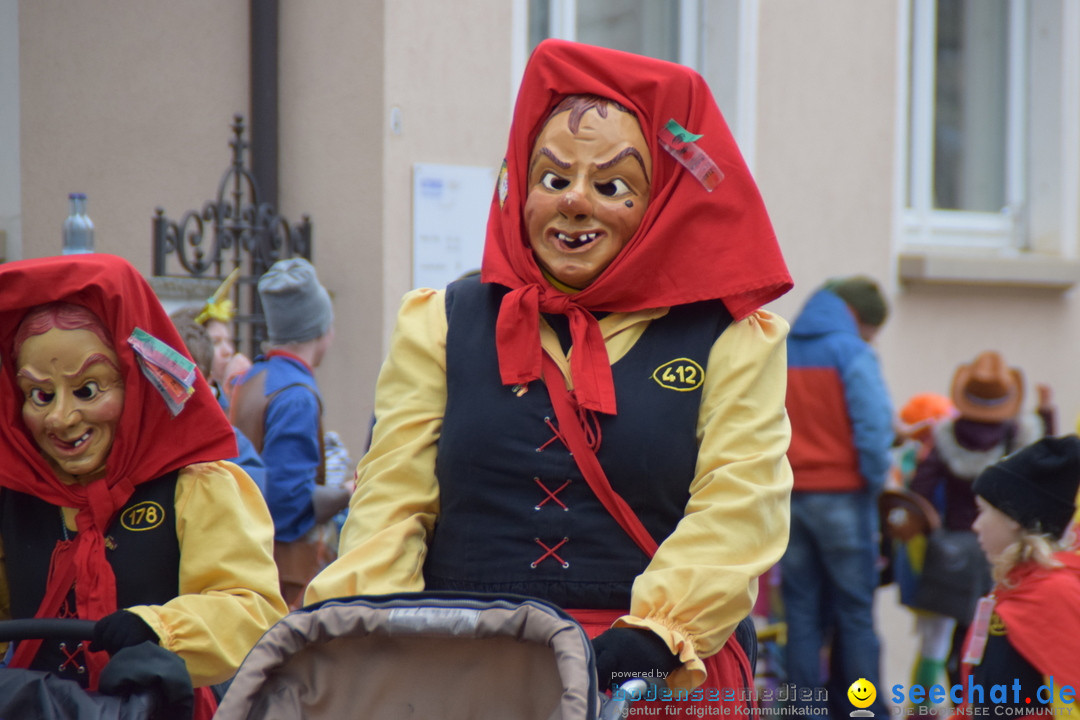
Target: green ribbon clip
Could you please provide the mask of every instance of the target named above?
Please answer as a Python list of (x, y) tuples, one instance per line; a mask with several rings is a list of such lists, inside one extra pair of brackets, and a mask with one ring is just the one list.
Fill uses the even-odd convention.
[(675, 119), (671, 119), (666, 123), (666, 128), (675, 138), (684, 143), (690, 143), (700, 139), (704, 135), (694, 134), (685, 129)]

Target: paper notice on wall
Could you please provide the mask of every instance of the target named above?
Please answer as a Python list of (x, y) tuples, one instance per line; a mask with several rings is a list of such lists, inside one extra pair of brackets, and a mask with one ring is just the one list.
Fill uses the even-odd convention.
[(441, 288), (470, 271), (480, 270), (487, 220), (493, 195), (497, 172), (495, 168), (417, 163), (413, 170), (413, 287)]

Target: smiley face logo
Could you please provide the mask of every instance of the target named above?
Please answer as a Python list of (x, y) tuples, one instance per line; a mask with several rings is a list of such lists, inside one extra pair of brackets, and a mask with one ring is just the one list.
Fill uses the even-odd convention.
[(864, 678), (861, 678), (852, 683), (847, 692), (847, 696), (852, 705), (858, 708), (863, 709), (868, 707), (876, 700), (876, 688), (874, 684)]

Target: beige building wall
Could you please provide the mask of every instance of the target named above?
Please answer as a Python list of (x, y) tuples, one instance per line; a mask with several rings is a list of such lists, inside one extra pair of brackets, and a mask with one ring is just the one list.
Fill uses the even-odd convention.
[[(511, 105), (510, 4), (495, 0), (460, 5), (433, 0), (314, 3), (280, 2), (279, 75), (280, 111), (279, 206), (292, 222), (310, 214), (315, 241), (314, 259), (322, 280), (335, 297), (336, 344), (317, 374), (326, 396), (327, 428), (337, 430), (357, 458), (367, 438), (375, 380), (401, 297), (411, 286), (412, 166), (417, 162), (497, 166), (503, 154)], [(244, 1), (175, 3), (135, 0), (73, 5), (55, 0), (23, 0), (18, 4), (23, 236), (23, 258), (59, 253), (69, 191), (87, 191), (98, 251), (123, 255), (148, 275), (151, 270), (151, 220), (158, 205), (173, 219), (211, 199), (231, 158), (228, 144), (233, 113), (249, 114), (249, 3)], [(400, 112), (400, 133), (391, 130), (391, 109)]]
[[(315, 262), (337, 305), (337, 343), (317, 377), (326, 392), (327, 427), (338, 430), (357, 457), (366, 438), (374, 383), (401, 295), (411, 286), (412, 166), (418, 162), (497, 166), (504, 152), (514, 81), (513, 3), (502, 0), (380, 0), (305, 2), (281, 0), (280, 73), (280, 207), (290, 220), (310, 213), (314, 224)], [(1078, 354), (1076, 293), (979, 285), (907, 286), (897, 280), (894, 198), (897, 108), (898, 1), (833, 0), (826, 13), (816, 0), (757, 0), (739, 6), (758, 15), (743, 26), (757, 28), (753, 107), (739, 107), (740, 136), (753, 139), (748, 152), (797, 286), (773, 308), (792, 319), (810, 292), (829, 276), (863, 271), (883, 281), (895, 312), (877, 342), (897, 404), (921, 389), (947, 392), (954, 366), (984, 348), (997, 348), (1032, 379), (1053, 385), (1061, 412), (1061, 429), (1070, 429), (1080, 406), (1080, 386), (1072, 380)], [(87, 191), (99, 250), (121, 254), (149, 274), (153, 209), (161, 205), (173, 217), (210, 199), (229, 160), (229, 125), (234, 112), (248, 113), (248, 1), (111, 0), (94, 3), (18, 0), (22, 255), (31, 258), (58, 252), (68, 191)], [(707, 56), (722, 62), (726, 54), (708, 42), (731, 42), (726, 27), (724, 39), (705, 38)]]
[(383, 150), (386, 141), (385, 104), (385, 17), (382, 2), (367, 0), (355, 3), (333, 3), (333, 12), (300, 2), (281, 2), (279, 80), (279, 194), (281, 211), (292, 220), (309, 213), (313, 221), (314, 259), (321, 280), (332, 294), (335, 307), (335, 343), (316, 374), (324, 396), (325, 427), (336, 431), (357, 460), (366, 440), (371, 412), (370, 388), (382, 358), (380, 320), (385, 282), (381, 269), (385, 261), (385, 208), (388, 198)]
[(314, 220), (315, 259), (322, 280), (334, 294), (337, 317), (335, 345), (317, 374), (325, 395), (328, 428), (337, 429), (357, 459), (367, 437), (375, 381), (402, 296), (412, 287), (412, 169), (415, 162), (497, 166), (504, 150), (510, 106), (510, 6), (500, 0), (456, 4), (430, 0), (397, 0), (385, 3), (370, 0), (360, 3), (335, 3), (333, 9), (282, 1), (281, 94), (281, 206), (290, 219), (309, 212)]
[(72, 3), (59, 0), (24, 0), (19, 3), (21, 160), (24, 255), (30, 258), (60, 252), (61, 226), (67, 214), (67, 193), (86, 191), (98, 251), (123, 255), (149, 274), (151, 253), (151, 223), (155, 207), (163, 205), (170, 214), (197, 207), (210, 198), (229, 161), (229, 128), (234, 112), (247, 113), (248, 58), (247, 37), (247, 2), (202, 0), (186, 2), (119, 0), (103, 3)]
[[(771, 306), (792, 321), (807, 298), (827, 277), (864, 272), (882, 281), (893, 311), (876, 343), (897, 409), (916, 392), (928, 391), (948, 394), (957, 363), (968, 362), (981, 350), (998, 349), (1010, 364), (1024, 369), (1029, 386), (1027, 407), (1034, 408), (1034, 383), (1050, 384), (1059, 410), (1058, 432), (1073, 432), (1080, 407), (1080, 388), (1071, 369), (1080, 353), (1080, 310), (1075, 291), (982, 284), (901, 284), (897, 272), (898, 220), (893, 205), (896, 177), (896, 127), (899, 120), (897, 58), (898, 2), (834, 1), (827, 12), (814, 0), (761, 0), (759, 4), (757, 139), (755, 171), (796, 285), (794, 290)], [(1064, 238), (1075, 254), (1078, 237)], [(1080, 198), (1068, 200), (1074, 209)]]

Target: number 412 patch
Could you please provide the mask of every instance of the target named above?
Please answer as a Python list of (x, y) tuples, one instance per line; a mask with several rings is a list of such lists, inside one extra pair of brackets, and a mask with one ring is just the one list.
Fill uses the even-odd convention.
[(704, 371), (698, 363), (691, 359), (685, 358), (677, 358), (661, 365), (652, 373), (652, 378), (660, 385), (665, 388), (682, 392), (695, 390), (702, 385), (704, 378)]

